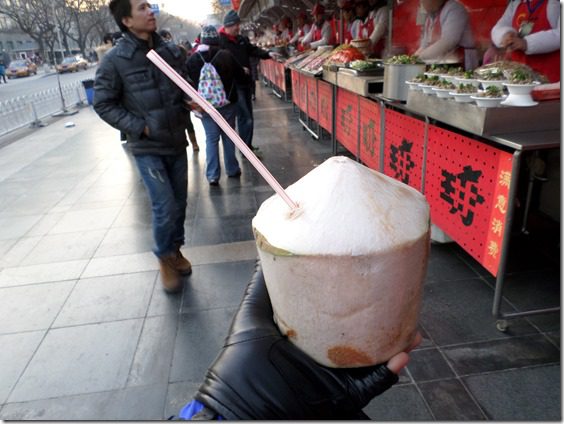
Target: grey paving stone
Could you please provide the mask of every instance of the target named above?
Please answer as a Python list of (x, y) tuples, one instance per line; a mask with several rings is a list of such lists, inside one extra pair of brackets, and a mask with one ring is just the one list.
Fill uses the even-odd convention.
[(485, 411), (490, 420), (501, 421), (562, 421), (562, 414), (561, 369), (560, 365), (546, 366), (509, 370), (502, 372), (471, 376), (464, 378), (465, 383)]
[(120, 207), (106, 207), (106, 208), (79, 210), (72, 210), (66, 213), (54, 227), (50, 230), (49, 234), (70, 233), (75, 232), (109, 228), (112, 223), (120, 211)]
[(21, 262), (22, 266), (46, 263), (61, 262), (91, 258), (99, 245), (105, 234), (106, 230), (96, 230), (92, 231), (84, 231), (73, 233), (56, 234), (43, 236), (35, 246)]
[(542, 335), (531, 335), (533, 336), (515, 337), (509, 339), (495, 340), (467, 344), (451, 347), (445, 347), (443, 351), (453, 365), (459, 375), (475, 374), (480, 373), (536, 365), (556, 363), (560, 360), (560, 351)]
[(429, 257), (427, 273), (425, 280), (425, 284), (430, 284), (441, 281), (458, 280), (476, 278), (477, 274), (471, 269), (457, 256), (452, 247), (452, 243), (443, 244), (431, 243), (431, 252)]
[(135, 354), (127, 382), (127, 387), (140, 386), (144, 386), (158, 384), (168, 384), (170, 368), (172, 360), (177, 329), (178, 315), (163, 315), (165, 316), (151, 317), (146, 319), (144, 323), (139, 342)]
[(9, 267), (5, 268), (0, 271), (0, 287), (8, 287), (19, 286), (27, 284), (44, 283), (78, 279), (90, 260), (76, 260), (74, 261), (22, 266)]
[(85, 279), (79, 280), (53, 325), (55, 327), (114, 321), (126, 319), (145, 317), (149, 303), (155, 280), (155, 272), (144, 272)]
[(65, 396), (49, 399), (6, 404), (0, 412), (0, 418), (7, 420), (35, 420), (50, 421), (91, 420), (95, 421), (104, 420), (118, 421), (125, 420), (137, 420), (142, 421), (167, 419), (163, 414), (166, 394), (166, 385), (152, 385), (118, 390), (71, 396)]
[(74, 280), (65, 282), (49, 283), (19, 287), (0, 288), (0, 334), (49, 329), (74, 286)]
[(426, 421), (433, 420), (433, 416), (428, 409), (423, 399), (413, 384), (407, 385), (397, 385), (380, 395), (374, 398), (363, 410), (372, 420), (379, 421)]
[(0, 405), (4, 403), (15, 384), (44, 336), (45, 331), (30, 332), (6, 335), (0, 336)]
[(430, 407), (436, 420), (441, 421), (469, 421), (485, 420), (486, 418), (480, 408), (468, 393), (459, 380), (454, 379), (422, 383), (419, 386), (423, 395)]
[(141, 229), (133, 227), (120, 227), (118, 228), (111, 228), (105, 232), (103, 239), (97, 247), (94, 257), (104, 257), (134, 253), (151, 252), (154, 245), (152, 233), (149, 229)]
[[(500, 333), (495, 326), (495, 321), (491, 314), (494, 292), (482, 279), (471, 279), (463, 280), (437, 282), (424, 287), (423, 303), (420, 319), (430, 338), (439, 346), (462, 343), (536, 333), (538, 331), (523, 320), (516, 321), (508, 333)], [(510, 310), (510, 305), (504, 304), (505, 310)]]
[(0, 218), (0, 240), (6, 240), (24, 237), (29, 230), (41, 219), (41, 215), (25, 215), (27, 216), (11, 217), (6, 217)]
[(193, 311), (181, 314), (180, 318), (174, 351), (174, 355), (171, 367), (170, 382), (188, 381), (193, 382), (201, 382), (207, 369), (217, 355), (225, 339), (236, 308), (219, 308), (217, 309)]
[(448, 364), (443, 357), (438, 349), (434, 348), (428, 349), (419, 349), (410, 353), (410, 359), (408, 367), (411, 375), (416, 382), (421, 382), (431, 380), (451, 378), (455, 376)]
[(253, 240), (254, 238), (252, 231), (251, 223), (254, 213), (246, 216), (223, 218), (203, 218), (197, 217), (194, 223), (194, 230), (191, 244), (195, 246), (202, 245), (220, 244), (246, 240)]
[(251, 261), (202, 265), (194, 268), (190, 281), (185, 287), (183, 294), (182, 312), (186, 312), (194, 310), (201, 310), (214, 309), (222, 307), (237, 307), (240, 303), (245, 289), (253, 274), (255, 267), (255, 260)]
[(120, 389), (125, 386), (141, 331), (143, 320), (139, 319), (99, 324), (70, 327), (50, 330), (41, 344), (35, 355), (8, 399), (9, 403), (42, 399)]

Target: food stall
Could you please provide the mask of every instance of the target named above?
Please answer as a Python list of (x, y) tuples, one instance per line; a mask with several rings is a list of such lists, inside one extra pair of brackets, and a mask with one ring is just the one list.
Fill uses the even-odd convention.
[[(560, 150), (560, 86), (532, 87), (526, 95), (509, 92), (508, 98), (496, 97), (495, 102), (482, 92), (490, 92), (488, 81), (459, 75), (459, 84), (476, 84), (480, 92), (457, 96), (453, 86), (429, 86), (426, 93), (416, 78), (425, 71), (432, 75), (431, 66), (417, 63), (396, 63), (374, 60), (371, 70), (355, 69), (350, 65), (356, 58), (342, 64), (330, 60), (340, 47), (326, 54), (321, 73), (310, 74), (304, 67), (315, 53), (310, 53), (294, 63), (290, 57), (286, 62), (291, 74), (292, 101), (300, 112), (300, 122), (318, 138), (322, 127), (332, 136), (334, 154), (342, 147), (365, 165), (403, 182), (424, 193), (430, 205), (435, 241), (455, 241), (496, 279), (492, 310), (499, 330), (505, 331), (510, 320), (527, 316), (555, 312), (558, 308), (509, 313), (500, 310), (517, 195), (519, 174), (524, 172), (529, 174), (523, 226), (525, 232), (534, 179), (533, 170), (524, 166), (524, 158), (537, 157), (540, 151)], [(406, 25), (419, 28), (422, 22), (417, 0), (388, 2), (391, 19), (388, 42), (388, 54), (395, 53), (392, 58), (409, 58), (408, 54), (416, 50), (418, 31), (403, 31)], [(494, 1), (494, 5), (478, 0), (465, 0), (480, 49), (484, 51), (489, 44), (489, 31), (506, 8), (506, 1)], [(450, 70), (455, 71), (457, 64), (449, 64), (435, 80), (438, 84)], [(507, 71), (502, 85), (490, 90), (511, 90)], [(242, 7), (254, 2), (243, 0)], [(470, 97), (474, 97), (473, 102), (463, 102)]]

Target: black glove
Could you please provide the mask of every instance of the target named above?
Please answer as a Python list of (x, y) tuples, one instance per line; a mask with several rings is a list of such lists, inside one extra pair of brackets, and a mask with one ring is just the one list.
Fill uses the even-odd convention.
[(398, 376), (390, 371), (385, 364), (369, 367), (349, 369), (334, 369), (319, 365), (282, 335), (273, 321), (273, 312), (261, 268), (257, 264), (257, 270), (248, 286), (240, 307), (235, 316), (225, 343), (217, 358), (209, 368), (195, 398), (227, 419), (262, 420), (285, 419), (349, 419), (368, 418), (362, 411), (372, 398), (385, 391), (398, 381)]

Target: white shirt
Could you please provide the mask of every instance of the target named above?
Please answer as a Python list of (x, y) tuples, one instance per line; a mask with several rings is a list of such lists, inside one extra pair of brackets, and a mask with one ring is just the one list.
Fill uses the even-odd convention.
[(373, 46), (379, 42), (382, 37), (384, 37), (387, 29), (388, 21), (388, 10), (386, 6), (379, 8), (376, 12), (372, 11), (370, 16), (373, 16), (373, 20), (374, 28), (372, 32), (369, 37), (371, 42)]
[(299, 41), (301, 41), (300, 38), (302, 39), (309, 33), (310, 29), (310, 25), (306, 23), (306, 24), (303, 25), (301, 29), (303, 31), (303, 35), (300, 35), (300, 31), (298, 30), (291, 39), (290, 42), (291, 43), (295, 43)]
[[(440, 38), (435, 42), (431, 44), (434, 26), (437, 22), (436, 15), (427, 14), (422, 30), (422, 34), (420, 42), (420, 47), (415, 54), (423, 60), (439, 60), (443, 59), (447, 60), (455, 56), (456, 50), (459, 46), (468, 49), (475, 49), (475, 42), (473, 37), (468, 13), (463, 5), (455, 0), (447, 0), (440, 11), (438, 20), (440, 24), (441, 31)], [(478, 58), (476, 50), (465, 50), (465, 69), (474, 69), (478, 64)]]
[(332, 30), (330, 22), (326, 19), (323, 24), (321, 30), (321, 39), (317, 41), (311, 41), (315, 32), (317, 29), (317, 25), (314, 23), (311, 27), (310, 31), (307, 34), (302, 40), (302, 44), (310, 44), (311, 48), (316, 48), (323, 45), (328, 45), (331, 37)]
[[(550, 30), (537, 32), (524, 37), (527, 43), (527, 49), (524, 54), (537, 54), (548, 53), (560, 49), (560, 3), (555, 0), (548, 0), (547, 9), (547, 17), (552, 29)], [(516, 9), (520, 3), (525, 3), (526, 0), (519, 1), (511, 1), (508, 5), (503, 15), (498, 21), (491, 31), (491, 37), (494, 44), (498, 47), (500, 47), (501, 40), (507, 32), (518, 32), (511, 26)]]

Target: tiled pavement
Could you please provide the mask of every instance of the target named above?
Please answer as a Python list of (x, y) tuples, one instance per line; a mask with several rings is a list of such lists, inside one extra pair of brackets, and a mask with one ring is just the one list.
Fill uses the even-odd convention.
[[(146, 196), (131, 159), (120, 144), (118, 132), (101, 122), (90, 108), (82, 108), (79, 113), (27, 134), (0, 150), (0, 420), (161, 420), (177, 413), (190, 398), (220, 346), (253, 269), (256, 256), (250, 222), (261, 202), (273, 192), (244, 159), (241, 181), (222, 178), (219, 188), (210, 188), (203, 177), (205, 152), (194, 155), (189, 147), (189, 200), (186, 225), (187, 242), (182, 251), (194, 262), (194, 271), (181, 295), (166, 296), (159, 286), (156, 262), (151, 252), (150, 212)], [(456, 244), (433, 244), (420, 322), (424, 340), (397, 385), (371, 402), (365, 410), (374, 420), (426, 420), (561, 420), (560, 314), (513, 321), (507, 333), (497, 331), (491, 313), (494, 279)], [(331, 155), (330, 141), (316, 141), (303, 131), (291, 106), (261, 87), (255, 106), (256, 122), (255, 140), (264, 152), (264, 162), (285, 187)], [(537, 237), (533, 227), (529, 237), (515, 236), (503, 306), (507, 310), (560, 305), (560, 244)], [(202, 129), (197, 123), (199, 143), (205, 145)], [(75, 127), (64, 128), (67, 121), (75, 122)], [(536, 248), (536, 237), (542, 241), (542, 248)]]

